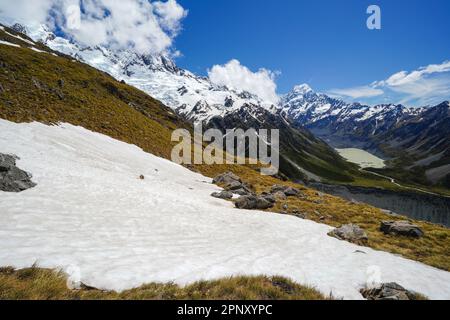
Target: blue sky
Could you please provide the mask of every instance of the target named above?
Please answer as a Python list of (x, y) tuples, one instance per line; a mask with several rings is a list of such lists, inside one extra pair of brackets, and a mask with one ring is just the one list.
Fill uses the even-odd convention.
[[(251, 92), (270, 102), (278, 99), (278, 94), (286, 93), (298, 84), (307, 83), (315, 90), (350, 101), (357, 101), (370, 104), (387, 103), (402, 103), (408, 106), (434, 105), (450, 98), (450, 0), (206, 0), (83, 0), (0, 0), (0, 21), (30, 25), (46, 24), (56, 32), (86, 46), (102, 45), (117, 50), (130, 49), (140, 53), (164, 54), (176, 57), (177, 64), (200, 75), (209, 75), (212, 82)], [(366, 25), (368, 6), (374, 4), (381, 8), (382, 30), (369, 30)]]
[[(200, 74), (206, 74), (208, 69), (217, 64), (224, 64), (234, 58), (254, 72), (263, 67), (281, 73), (276, 79), (279, 93), (288, 92), (294, 85), (306, 82), (317, 91), (333, 93), (338, 89), (364, 88), (376, 81), (382, 81), (401, 71), (410, 72), (431, 64), (441, 64), (450, 59), (450, 1), (446, 0), (344, 0), (316, 0), (312, 1), (290, 0), (271, 1), (261, 0), (214, 0), (210, 1), (178, 0), (179, 4), (190, 11), (183, 22), (183, 29), (175, 41), (176, 48), (184, 55), (176, 60), (179, 65)], [(376, 103), (391, 99), (413, 105), (428, 102), (403, 99), (403, 95), (388, 89), (382, 95), (367, 97), (352, 93), (347, 99)], [(382, 30), (369, 30), (366, 26), (367, 15), (366, 10), (371, 3), (379, 5), (382, 12)], [(438, 92), (444, 96), (435, 99), (443, 99), (450, 91), (445, 89)], [(448, 74), (439, 74), (437, 78), (443, 78), (446, 87)]]

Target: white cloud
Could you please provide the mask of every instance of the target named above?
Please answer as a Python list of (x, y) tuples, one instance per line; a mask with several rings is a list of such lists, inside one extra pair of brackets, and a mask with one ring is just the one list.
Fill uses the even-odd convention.
[(224, 65), (215, 65), (208, 72), (209, 77), (212, 82), (218, 85), (223, 85), (236, 90), (244, 90), (256, 95), (265, 101), (272, 103), (278, 103), (279, 98), (276, 92), (277, 88), (275, 81), (276, 73), (266, 69), (262, 68), (255, 72), (253, 72), (243, 65), (237, 60), (233, 59)]
[(329, 91), (329, 94), (334, 96), (345, 97), (349, 97), (355, 99), (380, 96), (384, 94), (384, 91), (380, 89), (373, 88), (369, 86), (360, 86), (362, 87), (358, 87), (343, 89), (333, 89)]
[(418, 82), (425, 79), (426, 77), (430, 75), (448, 72), (450, 71), (450, 61), (446, 61), (441, 64), (434, 64), (419, 68), (418, 70), (413, 71), (409, 73), (406, 71), (402, 71), (395, 74), (388, 78), (389, 79), (374, 84), (377, 86), (383, 86), (385, 85), (393, 87), (399, 87), (410, 84)]
[[(181, 28), (181, 22), (188, 12), (174, 0), (152, 2), (147, 0), (85, 0), (81, 2), (77, 0), (26, 0), (0, 0), (0, 16), (3, 21), (18, 22), (28, 25), (45, 23), (52, 27), (57, 27), (69, 36), (86, 45), (106, 45), (118, 49), (131, 48), (141, 53), (163, 53), (170, 49), (176, 36)], [(74, 6), (80, 9), (80, 25), (74, 29), (69, 23)]]
[(381, 81), (376, 81), (369, 85), (360, 87), (341, 89), (334, 89), (329, 91), (330, 94), (341, 97), (349, 97), (353, 99), (364, 99), (367, 101), (378, 103), (379, 101), (372, 99), (379, 96), (383, 96), (383, 102), (390, 101), (388, 102), (405, 104), (411, 106), (433, 105), (450, 99), (450, 61), (446, 61), (440, 64), (432, 64), (410, 72), (406, 71), (400, 71)]

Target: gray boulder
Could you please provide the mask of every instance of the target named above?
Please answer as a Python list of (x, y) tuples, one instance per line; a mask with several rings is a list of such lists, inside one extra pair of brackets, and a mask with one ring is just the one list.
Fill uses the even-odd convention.
[(275, 193), (273, 193), (273, 196), (278, 200), (286, 200), (287, 198), (287, 197), (284, 192), (279, 191)]
[(418, 238), (422, 237), (425, 233), (417, 226), (408, 221), (383, 221), (381, 224), (380, 229), (383, 233), (387, 234), (405, 236), (409, 237)]
[(232, 193), (228, 191), (223, 191), (221, 192), (215, 192), (211, 194), (211, 196), (216, 198), (221, 199), (229, 200), (233, 198), (233, 193)]
[(245, 195), (247, 196), (242, 196), (236, 200), (235, 205), (236, 207), (240, 209), (255, 210), (255, 209), (259, 210), (263, 210), (271, 208), (275, 205), (263, 197), (260, 197), (252, 195)]
[(406, 290), (406, 289), (396, 283), (384, 283), (380, 287), (371, 289), (365, 289), (361, 290), (361, 295), (368, 300), (414, 300), (425, 299), (421, 296), (414, 292)]
[(213, 179), (213, 183), (216, 184), (230, 184), (233, 182), (237, 182), (242, 184), (242, 181), (238, 176), (231, 172), (227, 172), (217, 176)]
[(31, 181), (32, 175), (16, 167), (16, 163), (17, 157), (0, 153), (0, 191), (9, 192), (20, 192), (36, 186), (36, 184)]
[(284, 195), (288, 197), (292, 196), (296, 196), (300, 195), (300, 191), (297, 189), (291, 187), (279, 185), (274, 185), (271, 190), (271, 191), (273, 194), (280, 193), (280, 192), (286, 194)]
[(365, 231), (357, 225), (352, 224), (348, 224), (335, 229), (329, 233), (329, 236), (336, 238), (340, 240), (346, 241), (357, 244), (363, 244), (367, 243), (368, 239), (368, 237)]
[(273, 204), (275, 204), (276, 203), (276, 199), (274, 195), (268, 194), (263, 194), (262, 197), (269, 202)]
[(213, 183), (218, 185), (222, 187), (227, 191), (231, 191), (234, 194), (241, 195), (241, 196), (254, 194), (253, 193), (251, 189), (247, 184), (243, 183), (241, 179), (236, 175), (230, 172), (228, 172), (223, 174), (219, 175), (213, 179)]

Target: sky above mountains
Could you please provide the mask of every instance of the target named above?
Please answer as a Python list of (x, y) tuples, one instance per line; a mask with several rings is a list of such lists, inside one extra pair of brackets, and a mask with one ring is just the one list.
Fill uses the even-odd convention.
[[(393, 102), (413, 106), (435, 104), (450, 99), (450, 27), (448, 20), (450, 5), (449, 0), (378, 0), (374, 1), (360, 0), (291, 0), (271, 1), (249, 0), (219, 0), (209, 1), (187, 0), (150, 1), (146, 0), (33, 0), (0, 0), (0, 17), (3, 22), (46, 23), (58, 34), (88, 45), (100, 44), (118, 49), (131, 48), (140, 52), (163, 53), (173, 56), (180, 66), (201, 75), (208, 75), (217, 84), (244, 89), (271, 100), (300, 83), (308, 83), (314, 90), (347, 100), (373, 104)], [(367, 7), (376, 3), (381, 9), (381, 30), (369, 30), (366, 25)]]

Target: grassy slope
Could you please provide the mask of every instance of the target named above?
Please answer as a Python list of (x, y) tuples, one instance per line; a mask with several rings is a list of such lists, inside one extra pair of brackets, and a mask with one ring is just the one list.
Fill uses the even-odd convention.
[[(35, 52), (25, 48), (16, 48), (0, 45), (0, 83), (4, 91), (0, 93), (0, 118), (18, 122), (39, 121), (45, 123), (66, 122), (108, 135), (119, 140), (134, 144), (146, 151), (165, 158), (169, 158), (173, 143), (170, 140), (171, 131), (176, 128), (188, 126), (163, 105), (137, 89), (118, 82), (111, 77), (88, 66), (64, 57), (55, 57), (49, 54)], [(442, 269), (450, 271), (450, 230), (432, 224), (417, 222), (425, 231), (426, 237), (417, 240), (383, 235), (378, 230), (381, 220), (392, 220), (391, 216), (384, 214), (379, 210), (366, 205), (355, 205), (336, 197), (328, 196), (321, 197), (316, 191), (304, 188), (306, 199), (291, 199), (286, 203), (290, 206), (289, 214), (295, 208), (307, 214), (309, 219), (335, 226), (348, 223), (358, 223), (367, 230), (370, 238), (369, 247), (400, 254), (408, 258), (417, 260)], [(211, 166), (202, 165), (189, 167), (209, 177), (231, 170), (255, 186), (258, 191), (266, 191), (274, 184), (289, 184), (271, 177), (263, 177), (255, 170), (247, 166), (237, 166), (217, 165)], [(64, 84), (61, 89), (57, 82), (64, 79)], [(7, 37), (0, 31), (0, 39)], [(271, 211), (280, 212), (280, 206)], [(13, 39), (5, 39), (11, 41), (23, 44)]]
[(0, 300), (81, 300), (178, 300), (297, 300), (325, 300), (324, 296), (314, 289), (296, 284), (286, 278), (278, 277), (237, 277), (205, 282), (198, 282), (185, 287), (180, 287), (174, 284), (161, 284), (155, 283), (147, 284), (137, 288), (121, 292), (107, 291), (102, 291), (91, 288), (86, 288), (79, 290), (68, 290), (66, 275), (61, 272), (33, 267), (28, 269), (16, 270), (9, 268), (0, 268)]

